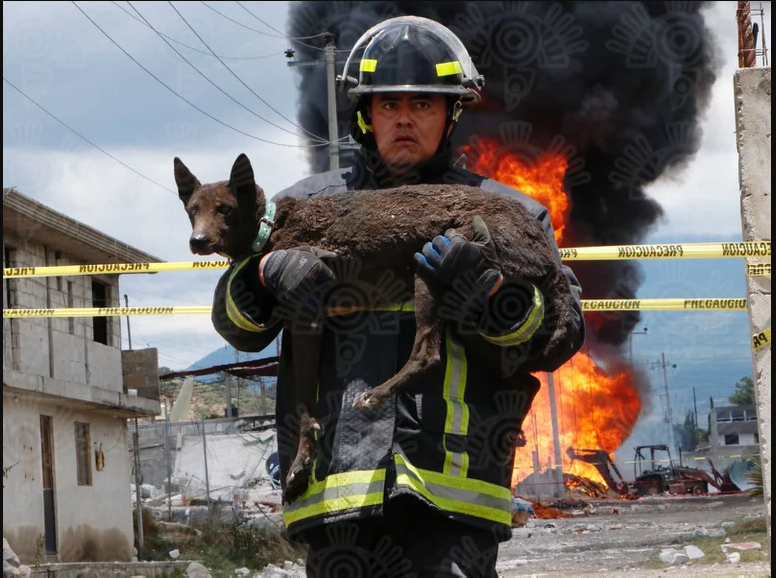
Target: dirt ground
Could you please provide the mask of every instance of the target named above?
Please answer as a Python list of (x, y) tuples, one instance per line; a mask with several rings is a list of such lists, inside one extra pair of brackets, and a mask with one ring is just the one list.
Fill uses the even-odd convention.
[[(768, 545), (766, 535), (760, 529), (750, 533), (747, 528), (764, 516), (763, 498), (752, 499), (746, 495), (683, 498), (652, 498), (626, 502), (605, 501), (594, 504), (595, 511), (589, 515), (566, 519), (546, 520), (530, 519), (526, 527), (513, 529), (513, 539), (501, 545), (497, 570), (501, 577), (579, 575), (612, 576), (661, 576), (667, 574), (690, 576), (771, 576), (767, 553)], [(672, 566), (660, 560), (660, 553), (667, 549), (681, 550), (691, 544), (698, 546), (705, 554), (704, 558)], [(741, 554), (741, 562), (734, 564), (727, 560), (720, 547), (726, 540), (733, 543), (755, 540), (763, 545), (761, 550), (746, 551)]]

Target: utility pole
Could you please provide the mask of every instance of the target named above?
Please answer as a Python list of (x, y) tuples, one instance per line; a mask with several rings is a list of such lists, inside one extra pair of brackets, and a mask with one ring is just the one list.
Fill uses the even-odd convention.
[(335, 40), (333, 34), (327, 34), (325, 38), (325, 46), (324, 51), (325, 55), (327, 86), (328, 122), (329, 134), (329, 144), (330, 170), (338, 170), (340, 167), (339, 160), (337, 107), (336, 100), (336, 79), (335, 56)]
[(633, 368), (634, 362), (633, 335), (648, 335), (648, 329), (646, 326), (643, 331), (640, 332), (636, 331), (632, 332), (629, 336), (629, 350), (630, 364)]
[[(128, 341), (129, 349), (131, 352), (132, 348), (131, 332), (130, 325), (130, 317), (128, 314), (126, 318), (127, 323), (127, 327)], [(129, 307), (128, 302), (128, 297), (125, 293), (124, 297), (125, 303), (125, 307), (127, 308)]]
[(697, 406), (696, 389), (697, 388), (693, 387), (693, 394), (694, 408), (695, 424), (696, 430), (698, 427), (698, 411)]
[[(661, 367), (663, 372), (666, 401), (666, 421), (668, 425), (669, 438), (670, 448), (673, 453), (676, 449), (675, 438), (669, 388), (667, 376), (667, 371), (668, 365), (665, 358), (665, 354), (663, 351), (662, 356), (662, 361), (655, 364), (657, 367)], [(676, 364), (672, 364), (672, 368), (676, 368)]]
[(231, 380), (231, 374), (225, 371), (225, 377), (226, 405), (226, 417), (230, 418), (233, 417), (232, 410)]
[(548, 391), (550, 402), (551, 418), (553, 437), (556, 482), (555, 487), (555, 496), (561, 499), (564, 495), (564, 485), (561, 458), (561, 453), (559, 431), (554, 382), (554, 377), (553, 373), (547, 372), (548, 382)]

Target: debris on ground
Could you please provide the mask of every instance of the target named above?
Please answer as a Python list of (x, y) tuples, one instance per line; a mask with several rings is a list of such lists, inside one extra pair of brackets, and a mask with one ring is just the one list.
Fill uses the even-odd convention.
[(672, 549), (666, 549), (660, 552), (659, 557), (661, 561), (670, 565), (679, 565), (689, 561), (690, 559), (685, 552)]
[(210, 571), (203, 565), (197, 562), (191, 562), (187, 568), (186, 573), (186, 578), (212, 578)]
[(3, 537), (3, 578), (11, 577), (28, 578), (31, 574), (31, 567), (21, 564), (18, 557), (10, 546), (7, 540)]
[(689, 545), (684, 548), (686, 554), (690, 560), (696, 560), (704, 557), (705, 553), (698, 547), (693, 545)]
[(722, 545), (721, 548), (723, 552), (727, 552), (729, 550), (738, 550), (742, 551), (749, 550), (762, 549), (762, 544), (755, 542), (744, 542), (742, 543), (727, 543)]
[(533, 508), (535, 513), (535, 517), (539, 519), (547, 519), (570, 518), (573, 516), (563, 512), (555, 508), (536, 502), (537, 503), (533, 503)]

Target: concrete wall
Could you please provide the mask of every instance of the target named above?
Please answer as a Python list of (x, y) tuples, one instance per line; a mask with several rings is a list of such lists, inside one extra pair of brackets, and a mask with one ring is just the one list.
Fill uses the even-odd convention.
[[(113, 416), (108, 412), (80, 409), (73, 403), (52, 402), (23, 393), (3, 393), (3, 455), (4, 467), (15, 464), (4, 481), (3, 502), (3, 534), (24, 564), (34, 564), (38, 551), (38, 540), (44, 531), (40, 415), (50, 415), (53, 419), (53, 435), (54, 479), (59, 562), (131, 560), (134, 537), (129, 486), (131, 472), (128, 456), (126, 420)], [(90, 424), (91, 447), (89, 452), (92, 474), (92, 486), (77, 485), (75, 427), (76, 421)], [(95, 452), (101, 446), (105, 458), (103, 471), (96, 471)]]
[[(737, 70), (734, 79), (734, 87), (736, 107), (736, 119), (743, 239), (747, 241), (771, 240), (771, 68), (750, 68)], [(760, 444), (764, 475), (764, 496), (769, 546), (771, 529), (771, 344), (753, 353), (753, 372)], [(753, 335), (771, 327), (771, 277), (749, 277), (747, 281), (748, 302), (750, 330)]]
[(122, 361), (123, 381), (125, 388), (138, 390), (136, 395), (150, 399), (159, 400), (159, 375), (158, 352), (156, 348), (122, 351)]
[(725, 444), (725, 435), (719, 435), (717, 441), (717, 446), (724, 446), (728, 447), (741, 446), (756, 446), (757, 442), (755, 434), (738, 433), (738, 443), (734, 444)]
[[(11, 345), (4, 348), (4, 366), (26, 374), (47, 376), (60, 380), (93, 385), (114, 391), (123, 391), (121, 368), (121, 331), (119, 318), (108, 318), (108, 345), (94, 342), (93, 318), (37, 318), (4, 320), (3, 342)], [(28, 278), (3, 280), (3, 307), (49, 308), (70, 307), (92, 307), (92, 279), (100, 281), (108, 286), (109, 306), (119, 306), (118, 277), (73, 276), (53, 278)], [(4, 255), (6, 246), (13, 249), (14, 266), (77, 265), (67, 254), (60, 254), (58, 259), (55, 251), (40, 244), (19, 238), (3, 231)]]

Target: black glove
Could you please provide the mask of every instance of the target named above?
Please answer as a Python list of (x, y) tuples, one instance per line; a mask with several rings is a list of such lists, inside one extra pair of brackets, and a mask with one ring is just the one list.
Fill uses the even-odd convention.
[(316, 308), (320, 306), (321, 293), (322, 287), (336, 278), (332, 271), (321, 259), (336, 257), (335, 253), (316, 248), (305, 247), (293, 249), (273, 251), (263, 267), (264, 285), (278, 301), (310, 306)]
[(430, 242), (425, 244), (421, 253), (416, 253), (414, 259), (418, 266), (417, 273), (428, 281), (434, 280), (456, 291), (466, 302), (482, 304), (501, 276), (496, 254), (489, 231), (481, 218), (477, 215), (473, 221), (474, 236), (470, 242), (454, 229), (447, 230), (443, 236), (437, 236)]

